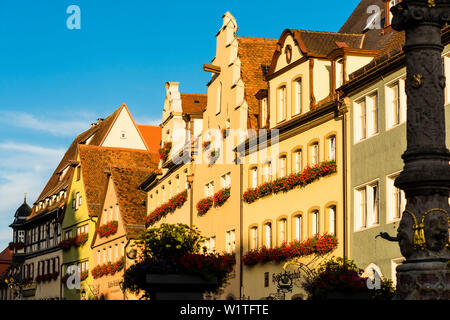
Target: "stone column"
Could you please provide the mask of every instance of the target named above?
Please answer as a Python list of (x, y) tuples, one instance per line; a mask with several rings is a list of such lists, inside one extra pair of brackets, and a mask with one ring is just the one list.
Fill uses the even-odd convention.
[(426, 299), (450, 299), (450, 275), (449, 264), (450, 252), (449, 229), (450, 153), (446, 146), (445, 136), (446, 136), (444, 103), (444, 90), (446, 81), (443, 75), (441, 29), (449, 20), (450, 10), (450, 0), (404, 0), (390, 10), (395, 15), (391, 26), (398, 31), (405, 31), (406, 41), (405, 50), (407, 71), (406, 85), (407, 103), (407, 149), (402, 157), (405, 163), (404, 170), (394, 184), (405, 191), (407, 205), (398, 229), (399, 247), (407, 260), (397, 268), (397, 292), (396, 299), (419, 300)]

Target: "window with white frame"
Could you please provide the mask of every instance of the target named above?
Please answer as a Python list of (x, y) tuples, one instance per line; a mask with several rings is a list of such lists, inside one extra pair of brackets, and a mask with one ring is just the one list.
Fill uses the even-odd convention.
[(378, 96), (377, 92), (368, 95), (356, 101), (354, 107), (354, 124), (355, 142), (357, 142), (368, 138), (378, 133)]
[(293, 157), (293, 161), (294, 173), (298, 173), (302, 172), (302, 151), (303, 150), (299, 149), (295, 151), (294, 150)]
[(267, 126), (268, 116), (268, 99), (269, 98), (265, 97), (259, 101), (261, 101), (261, 127), (263, 128)]
[(407, 99), (405, 89), (405, 78), (403, 77), (392, 82), (387, 85), (385, 90), (386, 94), (386, 106), (387, 124), (387, 128), (389, 129), (394, 127), (405, 122), (407, 116), (406, 112), (407, 108)]
[(272, 168), (270, 160), (269, 162), (266, 162), (263, 167), (263, 182), (266, 183), (270, 182), (271, 180)]
[(314, 210), (312, 213), (311, 218), (312, 216), (311, 223), (311, 227), (312, 225), (311, 231), (312, 229), (312, 235), (314, 236), (318, 234), (319, 234), (319, 210)]
[(214, 182), (211, 182), (205, 185), (205, 189), (204, 191), (205, 197), (212, 197), (214, 194)]
[(336, 136), (332, 136), (327, 139), (328, 141), (328, 161), (329, 159), (331, 161), (336, 160)]
[(258, 169), (259, 168), (255, 167), (251, 169), (251, 186), (252, 188), (256, 188), (258, 185)]
[(88, 224), (86, 224), (77, 228), (77, 236), (81, 234), (88, 233)]
[(314, 165), (318, 165), (319, 163), (319, 144), (320, 143), (316, 142), (312, 144), (311, 144), (310, 148), (311, 160), (311, 164)]
[(222, 96), (222, 82), (219, 82), (218, 88), (217, 91), (217, 97), (216, 110), (216, 114), (219, 114), (221, 112)]
[(378, 181), (377, 181), (355, 189), (355, 229), (359, 230), (373, 226), (379, 224), (379, 185)]
[(328, 209), (328, 219), (329, 223), (328, 230), (329, 228), (328, 233), (332, 235), (336, 235), (336, 206), (330, 206)]
[(235, 252), (236, 246), (235, 230), (231, 230), (226, 232), (226, 252), (231, 254)]
[(221, 177), (221, 187), (224, 188), (230, 188), (231, 186), (231, 172), (230, 172), (222, 176)]
[(294, 81), (294, 115), (297, 115), (302, 113), (302, 79), (300, 78)]
[(279, 226), (278, 245), (281, 246), (282, 244), (287, 242), (287, 221), (286, 219), (282, 219), (278, 221)]
[(335, 64), (336, 72), (336, 88), (338, 88), (342, 86), (344, 82), (344, 59), (342, 58), (340, 59), (338, 59)]
[(284, 120), (286, 120), (287, 100), (286, 93), (286, 86), (283, 86), (278, 89), (278, 121), (280, 122)]
[(295, 239), (298, 241), (302, 241), (303, 237), (303, 219), (302, 215), (297, 215), (294, 219), (295, 235)]
[(406, 201), (404, 191), (394, 186), (395, 180), (398, 176), (397, 174), (387, 177), (387, 214), (388, 222), (398, 221), (401, 217), (402, 213), (404, 212), (406, 205)]
[(271, 248), (272, 246), (272, 227), (271, 223), (267, 223), (264, 225), (264, 229), (265, 235), (264, 244), (266, 248)]
[(18, 239), (17, 237), (18, 243), (25, 243), (25, 231), (23, 230), (19, 230), (18, 233)]
[(287, 163), (287, 159), (285, 155), (284, 155), (279, 158), (279, 177), (282, 178), (286, 177), (287, 173), (287, 167), (286, 169)]
[(258, 227), (254, 226), (256, 227), (252, 227), (250, 231), (250, 249), (252, 250), (256, 250), (258, 247)]

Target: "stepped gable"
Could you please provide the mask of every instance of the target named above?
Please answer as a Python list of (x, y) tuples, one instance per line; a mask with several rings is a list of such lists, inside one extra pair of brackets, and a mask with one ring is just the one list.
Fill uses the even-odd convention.
[(155, 170), (158, 168), (159, 158), (158, 153), (139, 150), (102, 147), (86, 145), (79, 145), (79, 151), (86, 198), (86, 202), (88, 206), (88, 211), (90, 216), (98, 216), (102, 207), (103, 196), (107, 186), (105, 174), (111, 171), (112, 167), (132, 168), (146, 170)]

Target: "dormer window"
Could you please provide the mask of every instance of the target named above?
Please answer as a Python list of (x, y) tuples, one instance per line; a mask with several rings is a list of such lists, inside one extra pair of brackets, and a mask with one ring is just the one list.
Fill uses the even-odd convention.
[(336, 78), (336, 88), (337, 88), (341, 87), (344, 83), (345, 76), (344, 71), (344, 60), (345, 59), (341, 58), (337, 60), (335, 64), (336, 68), (335, 74)]
[(267, 126), (268, 114), (268, 99), (269, 98), (265, 97), (259, 101), (261, 101), (261, 128), (263, 128)]

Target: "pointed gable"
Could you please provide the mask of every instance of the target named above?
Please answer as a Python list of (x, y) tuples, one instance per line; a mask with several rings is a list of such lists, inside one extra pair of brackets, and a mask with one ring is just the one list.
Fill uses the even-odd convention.
[(154, 152), (158, 152), (161, 146), (162, 129), (158, 126), (144, 125), (137, 125), (138, 129), (140, 132), (147, 146), (148, 150), (149, 151)]
[(113, 122), (103, 140), (100, 146), (106, 147), (127, 148), (143, 150), (147, 150), (147, 146), (130, 113), (126, 105), (127, 104), (123, 104), (116, 115), (116, 117)]

